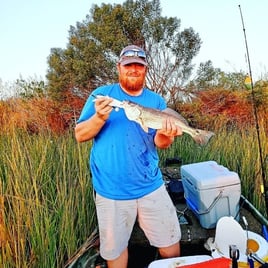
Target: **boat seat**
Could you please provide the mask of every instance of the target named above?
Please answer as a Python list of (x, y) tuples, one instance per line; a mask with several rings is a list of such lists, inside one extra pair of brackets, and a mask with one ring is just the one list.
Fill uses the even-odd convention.
[(263, 259), (268, 255), (268, 243), (263, 237), (258, 234), (251, 231), (245, 231), (237, 221), (232, 217), (226, 216), (219, 219), (216, 226), (215, 238), (214, 240), (210, 238), (207, 240), (206, 247), (211, 249), (212, 255), (213, 258), (224, 257), (230, 258), (230, 253), (229, 249), (231, 245), (235, 245), (239, 251), (239, 261), (243, 262), (247, 262), (247, 253), (254, 253), (258, 256)]

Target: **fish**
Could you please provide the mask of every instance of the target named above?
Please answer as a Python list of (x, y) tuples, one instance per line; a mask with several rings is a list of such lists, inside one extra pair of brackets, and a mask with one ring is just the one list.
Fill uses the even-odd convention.
[[(149, 128), (158, 130), (162, 128), (162, 123), (164, 119), (168, 117), (172, 119), (175, 124), (181, 128), (182, 132), (190, 135), (197, 144), (202, 146), (207, 144), (211, 138), (215, 133), (210, 131), (194, 128), (190, 126), (188, 122), (184, 117), (174, 110), (170, 108), (166, 108), (166, 109), (162, 111), (157, 109), (146, 107), (131, 101), (120, 101), (116, 99), (112, 98), (113, 100), (109, 105), (113, 107), (117, 112), (121, 108), (123, 109), (127, 117), (130, 121), (134, 121), (139, 124), (144, 131), (148, 134)], [(95, 99), (98, 98), (104, 98), (102, 97), (111, 98), (110, 96), (96, 95), (98, 96), (92, 95)]]
[(191, 127), (185, 118), (174, 110), (170, 108), (166, 108), (166, 109), (162, 111), (157, 109), (145, 107), (136, 103), (129, 101), (124, 101), (120, 104), (120, 108), (123, 108), (128, 119), (134, 121), (140, 125), (145, 132), (148, 132), (148, 128), (157, 129), (161, 129), (163, 120), (168, 117), (172, 119), (175, 124), (181, 128), (182, 132), (190, 135), (197, 144), (202, 146), (207, 144), (211, 137), (215, 135), (215, 133), (210, 131), (195, 128)]

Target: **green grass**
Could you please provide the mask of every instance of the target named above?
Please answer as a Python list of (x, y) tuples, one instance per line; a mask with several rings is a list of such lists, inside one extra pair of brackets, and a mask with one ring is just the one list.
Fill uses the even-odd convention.
[[(163, 151), (159, 151), (162, 166), (164, 164), (163, 160), (167, 157), (174, 157), (178, 156), (182, 159), (184, 164), (204, 161), (213, 160), (233, 171), (237, 172), (241, 180), (242, 194), (248, 198), (262, 213), (266, 215), (266, 210), (263, 195), (261, 192), (261, 186), (263, 183), (260, 161), (256, 130), (252, 129), (241, 131), (235, 130), (229, 131), (221, 128), (205, 147), (201, 147), (196, 144), (189, 135), (184, 135), (180, 138), (176, 138), (176, 142), (167, 150)], [(260, 129), (262, 157), (266, 163), (264, 163), (265, 173), (267, 174), (267, 160), (268, 146), (267, 148), (268, 141), (264, 130)], [(266, 174), (266, 181), (268, 179)]]
[[(88, 168), (88, 155), (91, 143), (78, 144), (75, 140), (72, 132), (60, 137), (48, 134), (38, 135), (29, 135), (23, 131), (0, 135), (0, 267), (51, 267), (62, 267), (66, 261), (86, 239), (96, 226), (96, 219), (90, 175)], [(176, 138), (175, 143), (168, 149), (159, 151), (162, 167), (166, 157), (180, 157), (184, 163), (190, 163), (210, 160), (214, 160), (221, 164), (238, 173), (242, 183), (242, 192), (247, 197), (265, 214), (265, 207), (260, 191), (261, 177), (256, 134), (254, 130), (249, 130), (244, 132), (219, 130), (206, 147), (197, 146), (188, 135)], [(267, 137), (261, 130), (262, 146), (264, 150), (263, 155), (267, 155)]]
[(1, 135), (1, 151), (0, 162), (0, 174), (1, 182), (0, 195), (2, 200), (1, 204), (0, 239), (2, 243), (0, 261), (0, 267), (62, 267), (67, 257), (71, 255), (93, 230), (96, 224), (92, 188), (87, 163), (88, 148), (89, 144), (81, 146), (76, 142), (71, 134), (60, 137), (55, 137), (48, 135), (31, 136), (24, 133), (13, 133), (12, 135)]

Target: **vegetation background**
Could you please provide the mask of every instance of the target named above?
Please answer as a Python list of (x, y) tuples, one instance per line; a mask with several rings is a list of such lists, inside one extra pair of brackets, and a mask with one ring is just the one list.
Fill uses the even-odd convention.
[(77, 144), (74, 138), (73, 129), (82, 108), (90, 92), (100, 85), (117, 82), (116, 64), (120, 51), (125, 45), (133, 43), (143, 47), (148, 55), (149, 69), (146, 85), (166, 98), (168, 105), (179, 112), (187, 119), (191, 126), (215, 131), (216, 135), (207, 146), (200, 148), (186, 135), (177, 139), (169, 149), (159, 151), (161, 167), (167, 157), (179, 157), (186, 163), (214, 160), (239, 174), (242, 186), (242, 192), (267, 218), (267, 210), (262, 189), (267, 187), (268, 122), (267, 117), (268, 93), (268, 74), (252, 84), (245, 84), (248, 73), (225, 73), (214, 67), (210, 61), (200, 64), (197, 73), (193, 74), (192, 59), (197, 55), (202, 43), (198, 34), (191, 28), (180, 31), (180, 19), (161, 17), (161, 6), (158, 0), (150, 1), (146, 0), (128, 1), (121, 5), (102, 4), (93, 6), (85, 20), (71, 27), (69, 33), (69, 42), (66, 48), (52, 48), (48, 60), (49, 69), (47, 75), (47, 81), (37, 81), (33, 79), (18, 79), (12, 86), (16, 93), (13, 97), (7, 98), (1, 93), (0, 110), (0, 148), (2, 153), (0, 159), (0, 267), (63, 267), (67, 260), (92, 232), (96, 225), (96, 219), (88, 163), (88, 159), (91, 143)]

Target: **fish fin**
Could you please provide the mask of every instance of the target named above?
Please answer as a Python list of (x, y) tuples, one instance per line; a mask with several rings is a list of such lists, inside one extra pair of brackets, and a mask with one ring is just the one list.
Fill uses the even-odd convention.
[(196, 128), (195, 133), (193, 136), (194, 141), (198, 144), (204, 146), (202, 145), (206, 145), (209, 141), (211, 137), (215, 135), (215, 133), (212, 133), (214, 132), (203, 130), (197, 129)]
[(140, 124), (140, 125), (145, 132), (148, 133), (149, 130), (147, 126), (146, 126), (141, 123)]
[(174, 110), (168, 107), (169, 108), (167, 108), (164, 110), (162, 112), (169, 115), (173, 116), (181, 121), (186, 125), (188, 126), (189, 124), (187, 120), (180, 114)]
[(148, 128), (143, 122), (140, 117), (138, 120), (135, 120), (141, 127), (147, 134), (149, 130)]

